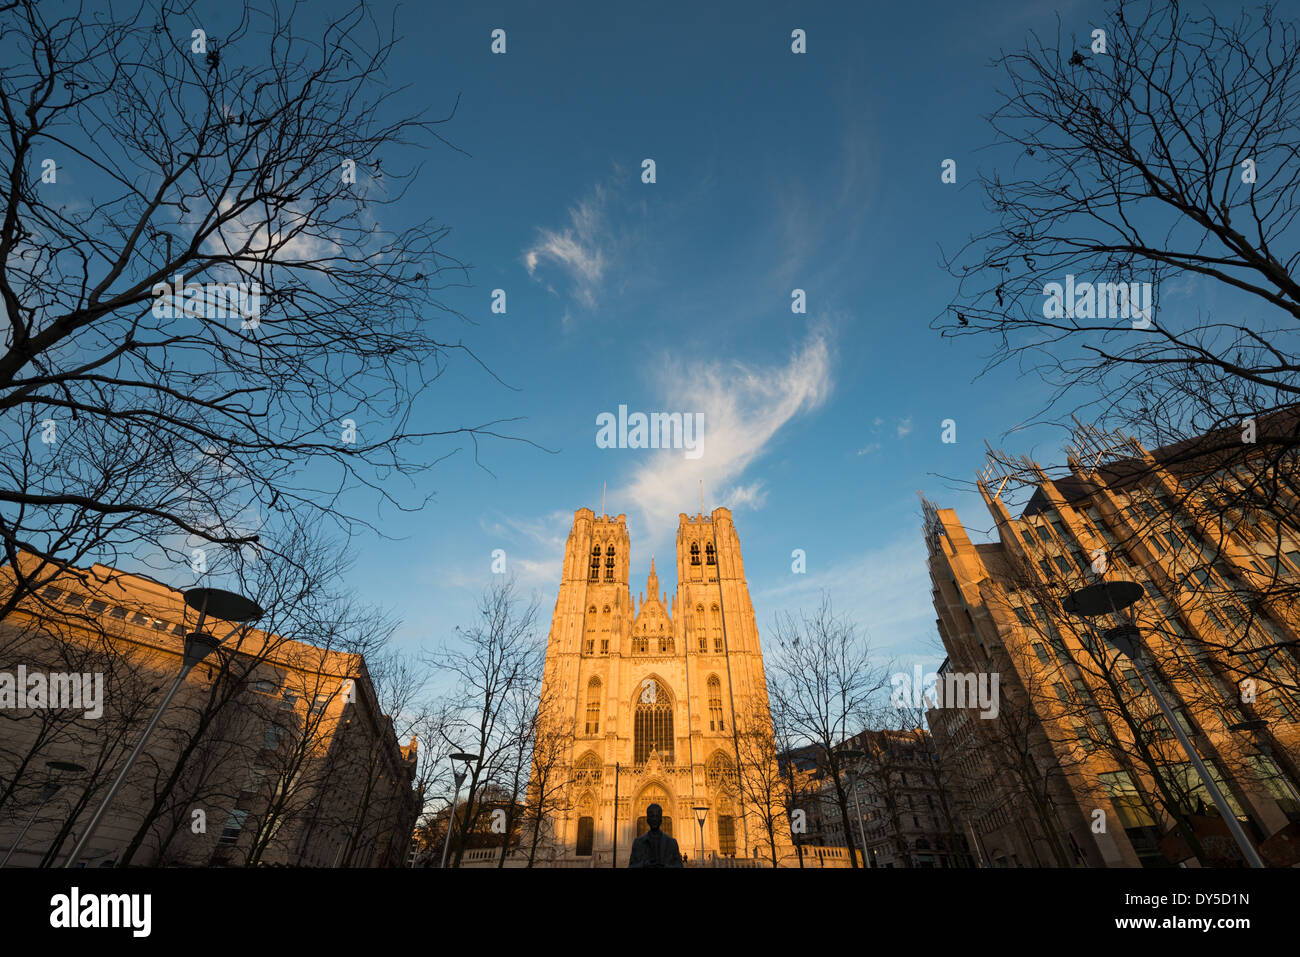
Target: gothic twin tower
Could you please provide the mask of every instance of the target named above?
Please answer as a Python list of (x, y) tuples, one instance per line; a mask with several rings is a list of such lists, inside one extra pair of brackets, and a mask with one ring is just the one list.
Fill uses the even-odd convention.
[[(652, 558), (646, 591), (635, 604), (629, 587), (630, 547), (624, 514), (613, 518), (579, 508), (567, 542), (560, 586), (548, 642), (543, 696), (553, 717), (573, 729), (573, 745), (561, 770), (571, 784), (551, 822), (558, 855), (609, 861), (616, 835), (620, 867), (634, 838), (645, 830), (645, 808), (652, 802), (663, 806), (664, 827), (692, 860), (707, 852), (752, 856), (767, 839), (754, 806), (744, 800), (736, 769), (750, 756), (753, 735), (771, 731), (761, 647), (731, 511), (718, 507), (709, 516), (680, 514), (676, 545), (678, 590), (670, 597), (661, 591)], [(707, 808), (702, 849), (695, 808)]]

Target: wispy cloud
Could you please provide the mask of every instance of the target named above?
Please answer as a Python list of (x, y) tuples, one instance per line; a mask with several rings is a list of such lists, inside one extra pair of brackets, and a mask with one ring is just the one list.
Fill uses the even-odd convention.
[(913, 431), (913, 424), (911, 416), (907, 416), (897, 422), (897, 437), (901, 439), (909, 434)]
[(538, 267), (549, 262), (566, 274), (571, 282), (574, 296), (588, 309), (596, 306), (609, 265), (610, 248), (616, 241), (608, 222), (609, 190), (598, 184), (587, 197), (569, 209), (570, 226), (559, 231), (539, 227), (537, 241), (524, 252), (524, 262), (530, 276), (537, 278)]
[(795, 418), (821, 406), (832, 389), (831, 353), (824, 334), (813, 332), (782, 367), (758, 366), (735, 362), (672, 363), (665, 367), (659, 386), (669, 409), (704, 414), (703, 455), (690, 460), (679, 450), (650, 450), (634, 453), (646, 457), (617, 495), (639, 511), (649, 531), (676, 527), (676, 517), (694, 497), (702, 479), (709, 500), (734, 508), (760, 508), (766, 498), (761, 480), (738, 483), (748, 467), (761, 456), (780, 430)]

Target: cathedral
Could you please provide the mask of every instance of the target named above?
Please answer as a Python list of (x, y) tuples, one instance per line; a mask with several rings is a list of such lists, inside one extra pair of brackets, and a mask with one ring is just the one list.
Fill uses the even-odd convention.
[(745, 577), (739, 542), (729, 509), (718, 507), (709, 515), (680, 515), (676, 543), (677, 588), (671, 597), (661, 590), (653, 556), (645, 591), (634, 601), (629, 585), (630, 546), (625, 517), (596, 516), (589, 508), (578, 509), (566, 545), (561, 581), (548, 641), (543, 696), (550, 718), (573, 731), (556, 772), (568, 788), (549, 815), (556, 856), (624, 866), (634, 838), (645, 832), (646, 806), (656, 802), (663, 808), (663, 826), (690, 861), (717, 855), (742, 858), (768, 854), (762, 819), (742, 788), (736, 771), (753, 752), (748, 744), (756, 733), (772, 736), (759, 635)]

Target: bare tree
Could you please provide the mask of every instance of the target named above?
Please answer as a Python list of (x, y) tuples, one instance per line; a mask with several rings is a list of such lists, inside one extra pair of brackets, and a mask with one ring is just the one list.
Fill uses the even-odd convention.
[[(1228, 20), (1208, 10), (1190, 15), (1177, 0), (1115, 0), (1102, 38), (1031, 38), (1025, 49), (996, 59), (1008, 86), (990, 117), (1001, 168), (979, 176), (994, 223), (945, 261), (961, 287), (938, 324), (946, 336), (983, 335), (992, 347), (990, 364), (1016, 359), (1057, 387), (1057, 399), (1071, 394), (1134, 428), (1147, 424), (1154, 408), (1173, 413), (1185, 436), (1226, 423), (1248, 404), (1255, 414), (1300, 400), (1296, 321), (1300, 316), (1295, 215), (1300, 174), (1300, 41), (1295, 24), (1270, 5)], [(1182, 306), (1175, 295), (1200, 300), (1207, 285), (1226, 294), (1232, 317), (1211, 316)]]
[(0, 597), (0, 617), (54, 572), (89, 555), (118, 567), (127, 555), (165, 568), (197, 560), (195, 549), (273, 547), (263, 529), (291, 516), (326, 515), (350, 530), (361, 523), (342, 503), (359, 488), (396, 507), (412, 508), (395, 477), (410, 477), (452, 450), (412, 460), (407, 449), (422, 439), (493, 435), (493, 424), (412, 429), (411, 410), (456, 352), (476, 361), (454, 331), (440, 337), (441, 291), (467, 274), (443, 249), (447, 228), (432, 222), (406, 223), (406, 190), (420, 172), (412, 150), (441, 140), (442, 119), (399, 114), (384, 76), (393, 45), (363, 3), (329, 21), (292, 10), (247, 8), (226, 36), (206, 35), (194, 3), (149, 2), (127, 15), (102, 10), (94, 17), (64, 17), (45, 5), (23, 0), (0, 8), (0, 54), (7, 66), (0, 84), (0, 304), (6, 321), (0, 344), (0, 561), (17, 570), (17, 586)]
[(532, 743), (531, 770), (522, 824), (529, 843), (527, 865), (533, 867), (540, 845), (554, 837), (548, 831), (556, 817), (569, 809), (570, 781), (567, 769), (574, 738), (574, 721), (561, 717), (555, 700), (556, 691), (543, 687), (538, 696)]
[(792, 736), (816, 748), (822, 767), (832, 782), (836, 808), (844, 828), (853, 868), (859, 866), (846, 791), (841, 777), (846, 768), (838, 746), (864, 726), (879, 692), (887, 686), (887, 669), (873, 663), (869, 646), (852, 621), (834, 614), (829, 597), (824, 595), (820, 607), (811, 613), (778, 616), (774, 630), (778, 654), (772, 667), (771, 697), (773, 710)]
[(774, 731), (770, 707), (755, 695), (746, 713), (740, 717), (736, 741), (739, 759), (735, 782), (747, 805), (752, 806), (767, 837), (766, 844), (773, 868), (779, 866), (778, 843), (784, 840), (790, 829), (789, 785), (781, 767), (780, 752)]
[(490, 787), (500, 790), (503, 774), (518, 753), (519, 728), (512, 726), (512, 708), (517, 706), (519, 688), (537, 688), (543, 648), (536, 635), (537, 603), (521, 604), (512, 579), (503, 579), (487, 588), (480, 599), (478, 620), (470, 626), (456, 628), (456, 639), (450, 648), (426, 654), (426, 660), (456, 684), (449, 700), (451, 719), (446, 733), (455, 745), (477, 756), (468, 769), (468, 784), (457, 815), (454, 866), (458, 866), (485, 806), (478, 800), (480, 790)]

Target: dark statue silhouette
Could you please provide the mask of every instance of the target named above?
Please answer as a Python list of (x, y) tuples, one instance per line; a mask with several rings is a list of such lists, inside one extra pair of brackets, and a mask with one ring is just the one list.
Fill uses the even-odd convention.
[(654, 802), (646, 809), (646, 820), (650, 830), (633, 841), (628, 868), (654, 868), (675, 867), (680, 869), (683, 865), (681, 855), (676, 840), (660, 831), (663, 815), (661, 806)]

